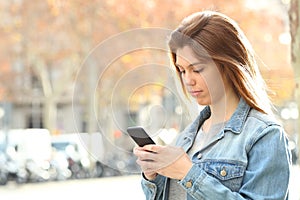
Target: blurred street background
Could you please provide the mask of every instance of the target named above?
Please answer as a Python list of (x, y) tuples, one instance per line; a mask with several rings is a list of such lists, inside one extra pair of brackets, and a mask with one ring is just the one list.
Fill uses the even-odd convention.
[(140, 182), (140, 176), (133, 175), (133, 176), (112, 177), (108, 178), (98, 179), (74, 180), (63, 182), (59, 182), (55, 183), (51, 182), (39, 184), (34, 184), (18, 185), (12, 184), (8, 185), (4, 188), (0, 188), (1, 199), (14, 200), (38, 200), (42, 199), (46, 200), (57, 199), (61, 200), (65, 199), (80, 200), (88, 198), (95, 199), (108, 199), (117, 200), (121, 199), (132, 200), (141, 200), (145, 199), (144, 195), (141, 189)]
[[(140, 183), (140, 175), (129, 175), (131, 176), (111, 177), (96, 179), (72, 180), (61, 182), (50, 182), (38, 184), (33, 183), (24, 185), (17, 185), (13, 183), (9, 184), (5, 187), (0, 188), (1, 199), (17, 200), (21, 199), (26, 200), (38, 200), (42, 199), (46, 200), (57, 199), (66, 199), (79, 200), (87, 198), (98, 199), (108, 198), (114, 200), (124, 199), (129, 200), (141, 200), (145, 199)], [(300, 172), (300, 167), (293, 166), (290, 193), (290, 200), (299, 200), (300, 198), (299, 188)]]
[(293, 154), (293, 166), (291, 186), (291, 200), (300, 200), (299, 150), (300, 68), (300, 7), (300, 0), (145, 0), (50, 0), (30, 2), (23, 0), (0, 0), (0, 198), (12, 200), (17, 199), (48, 199), (59, 198), (81, 199), (91, 194), (98, 199), (111, 195), (112, 199), (144, 199), (140, 189), (139, 170), (132, 152), (134, 144), (125, 131), (127, 126), (142, 125), (159, 144), (170, 144), (176, 136), (197, 114), (200, 108), (196, 105), (188, 106), (191, 102), (185, 100), (171, 68), (166, 45), (166, 40), (171, 30), (175, 28), (184, 17), (194, 12), (209, 9), (220, 11), (232, 17), (244, 31), (255, 51), (260, 69), (269, 89), (276, 111), (276, 116), (283, 125), (290, 140), (289, 146)]

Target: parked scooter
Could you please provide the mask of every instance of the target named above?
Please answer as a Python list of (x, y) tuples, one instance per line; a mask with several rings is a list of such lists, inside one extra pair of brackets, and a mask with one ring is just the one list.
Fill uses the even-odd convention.
[(24, 163), (20, 162), (20, 161), (17, 156), (16, 149), (17, 148), (13, 146), (9, 146), (6, 150), (6, 160), (4, 165), (4, 169), (5, 167), (7, 173), (7, 177), (8, 181), (10, 180), (14, 180), (15, 182), (19, 184), (26, 183), (28, 180), (28, 173), (25, 167)]
[(71, 170), (69, 169), (69, 165), (68, 160), (64, 153), (60, 151), (57, 151), (54, 147), (53, 149), (53, 153), (52, 158), (50, 162), (50, 167), (49, 172), (50, 176), (50, 180), (54, 180), (58, 181), (70, 179), (70, 178), (72, 174)]
[(2, 151), (0, 151), (0, 185), (6, 185), (8, 181), (8, 172), (6, 168), (7, 157), (5, 153)]

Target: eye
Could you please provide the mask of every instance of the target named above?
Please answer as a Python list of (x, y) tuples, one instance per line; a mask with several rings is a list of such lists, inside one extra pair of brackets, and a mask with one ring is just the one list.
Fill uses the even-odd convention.
[(195, 73), (199, 73), (203, 72), (203, 68), (199, 68), (201, 69), (194, 69), (193, 72)]

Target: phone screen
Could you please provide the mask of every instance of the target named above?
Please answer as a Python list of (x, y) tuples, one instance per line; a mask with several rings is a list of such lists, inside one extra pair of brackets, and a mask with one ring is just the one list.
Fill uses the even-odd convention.
[(142, 147), (148, 144), (155, 144), (155, 143), (152, 139), (146, 132), (143, 128), (143, 127), (136, 126), (134, 127), (129, 127), (128, 126), (127, 131), (130, 136), (135, 142), (135, 143), (141, 147)]

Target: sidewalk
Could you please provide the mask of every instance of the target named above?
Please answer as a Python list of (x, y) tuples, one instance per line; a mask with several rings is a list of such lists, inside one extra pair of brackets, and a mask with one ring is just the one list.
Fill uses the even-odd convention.
[(298, 165), (294, 165), (292, 168), (291, 174), (290, 191), (290, 200), (300, 200), (300, 166)]
[[(0, 187), (0, 194), (1, 199), (18, 200), (22, 199), (25, 200), (38, 200), (42, 199), (47, 200), (53, 200), (57, 199), (62, 200), (66, 200), (70, 199), (75, 200), (81, 200), (89, 198), (91, 196), (96, 199), (103, 199), (104, 197), (108, 197), (113, 200), (125, 199), (136, 200), (141, 200), (145, 199), (144, 195), (141, 189), (140, 180), (140, 175), (133, 175), (131, 176), (112, 177), (93, 179), (75, 180), (56, 182), (52, 182), (36, 184), (27, 184), (21, 185), (11, 184), (4, 187)], [(300, 200), (300, 166), (296, 165), (292, 167), (289, 200)]]
[(145, 198), (140, 185), (140, 176), (134, 176), (109, 177), (105, 178), (89, 179), (75, 180), (56, 182), (35, 183), (29, 184), (20, 185), (12, 184), (4, 187), (0, 187), (0, 199), (7, 200), (41, 200), (39, 199), (48, 200), (74, 200), (97, 199), (105, 199), (118, 200), (122, 199), (129, 200), (142, 200)]

